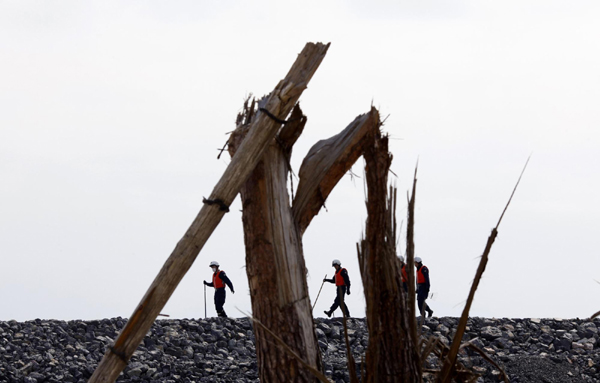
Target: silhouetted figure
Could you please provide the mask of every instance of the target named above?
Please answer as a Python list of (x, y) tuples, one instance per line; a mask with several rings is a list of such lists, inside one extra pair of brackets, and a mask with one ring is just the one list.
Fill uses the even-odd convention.
[[(332, 262), (332, 265), (336, 270), (333, 278), (322, 280), (325, 282), (335, 283), (337, 291), (336, 299), (335, 300), (329, 311), (323, 311), (329, 318), (333, 313), (342, 303), (342, 298), (346, 293), (350, 296), (350, 282), (347, 270), (345, 268), (341, 268), (341, 262), (335, 258)], [(345, 313), (346, 317), (350, 317), (349, 311), (344, 301), (342, 309)]]
[(429, 317), (431, 317), (434, 311), (427, 305), (426, 300), (428, 296), (430, 288), (430, 284), (429, 271), (427, 267), (422, 264), (422, 259), (419, 257), (415, 257), (415, 266), (417, 269), (417, 298), (419, 311), (422, 317), (425, 317), (424, 311), (427, 311)]
[(219, 317), (227, 317), (227, 316), (223, 308), (226, 298), (226, 293), (225, 286), (227, 285), (230, 289), (232, 293), (235, 293), (232, 283), (223, 270), (219, 270), (219, 263), (215, 261), (212, 261), (209, 266), (212, 268), (213, 272), (212, 282), (203, 281), (206, 286), (214, 287), (215, 291), (214, 300), (217, 313)]

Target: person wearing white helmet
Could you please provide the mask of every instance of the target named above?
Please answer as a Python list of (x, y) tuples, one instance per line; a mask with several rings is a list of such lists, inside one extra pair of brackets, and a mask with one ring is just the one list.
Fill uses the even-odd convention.
[[(329, 311), (323, 311), (329, 318), (337, 308), (341, 305), (344, 294), (350, 295), (350, 282), (347, 270), (341, 267), (341, 262), (337, 259), (332, 260), (332, 265), (336, 270), (333, 278), (329, 279), (323, 279), (323, 282), (335, 283), (337, 289), (337, 293), (336, 298), (334, 302)], [(350, 317), (349, 311), (344, 301), (342, 309), (346, 317)]]
[(401, 272), (401, 277), (402, 285), (404, 292), (408, 292), (407, 282), (408, 284), (408, 276), (406, 270), (406, 265), (404, 257), (401, 254), (398, 258), (400, 266)]
[(422, 317), (425, 317), (425, 310), (428, 314), (427, 317), (431, 317), (434, 311), (427, 305), (426, 300), (428, 296), (430, 288), (430, 284), (429, 271), (427, 267), (423, 265), (422, 260), (419, 256), (414, 258), (415, 266), (417, 269), (417, 299), (419, 312), (420, 312)]
[(225, 286), (229, 287), (232, 293), (235, 293), (232, 283), (223, 270), (219, 270), (220, 266), (218, 262), (212, 261), (209, 266), (213, 272), (212, 282), (203, 281), (204, 285), (216, 288), (215, 291), (214, 299), (216, 310), (219, 317), (228, 318), (223, 308), (225, 301), (226, 297), (226, 293)]

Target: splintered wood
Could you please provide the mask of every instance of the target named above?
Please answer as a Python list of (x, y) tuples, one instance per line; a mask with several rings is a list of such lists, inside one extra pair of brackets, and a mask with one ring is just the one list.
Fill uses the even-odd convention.
[[(253, 121), (244, 141), (207, 200), (220, 202), (218, 204), (204, 205), (158, 274), (113, 345), (107, 352), (89, 381), (90, 383), (107, 382), (114, 382), (123, 369), (179, 283), (191, 266), (202, 248), (221, 220), (226, 211), (219, 206), (229, 206), (279, 130), (281, 125), (265, 114), (260, 112)], [(284, 79), (279, 82), (266, 101), (264, 107), (274, 115), (284, 118), (289, 114), (321, 63), (330, 45), (307, 43)]]

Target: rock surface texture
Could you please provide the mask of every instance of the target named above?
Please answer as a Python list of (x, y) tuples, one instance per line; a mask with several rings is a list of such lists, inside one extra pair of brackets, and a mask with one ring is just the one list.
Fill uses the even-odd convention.
[[(211, 319), (157, 320), (117, 381), (123, 382), (258, 382), (254, 337), (249, 319)], [(511, 382), (600, 382), (600, 321), (548, 319), (499, 319), (471, 318), (463, 340), (472, 342), (507, 372)], [(0, 382), (86, 382), (126, 321), (120, 318), (86, 321), (35, 320), (24, 322), (0, 322)], [(334, 382), (349, 382), (341, 318), (325, 319), (315, 319), (317, 335), (326, 374)], [(476, 353), (464, 348), (460, 356), (461, 362), (481, 375), (479, 382), (499, 382), (500, 371)], [(360, 373), (368, 340), (368, 336), (364, 319), (348, 319), (350, 344)], [(422, 337), (437, 336), (446, 344), (450, 342), (458, 322), (457, 318), (431, 318), (424, 323)], [(437, 358), (431, 355), (424, 364), (425, 369), (437, 369)]]

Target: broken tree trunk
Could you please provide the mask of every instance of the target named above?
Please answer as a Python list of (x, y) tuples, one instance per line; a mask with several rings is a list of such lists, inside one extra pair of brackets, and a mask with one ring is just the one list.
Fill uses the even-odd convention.
[[(289, 199), (287, 190), (288, 162), (289, 151), (284, 148), (294, 144), (283, 140), (285, 130), (301, 132), (306, 119), (294, 121), (283, 128), (277, 140), (272, 141), (263, 157), (241, 190), (244, 232), (246, 248), (246, 266), (252, 302), (253, 316), (279, 337), (309, 365), (321, 371), (321, 360), (316, 337), (314, 332), (305, 274), (306, 270), (302, 252), (301, 239), (296, 231), (289, 206)], [(259, 362), (259, 374), (261, 382), (311, 382), (317, 380), (283, 349), (274, 346), (274, 342), (262, 327), (255, 326), (256, 348), (257, 358)], [(234, 152), (244, 129), (237, 130), (229, 141), (230, 152)], [(300, 108), (296, 106), (290, 120), (302, 115)]]
[(420, 332), (417, 332), (417, 325), (415, 307), (415, 287), (416, 285), (414, 260), (415, 254), (414, 234), (415, 214), (416, 184), (417, 186), (417, 168), (415, 168), (415, 172), (413, 182), (412, 192), (408, 200), (407, 224), (406, 247), (406, 260), (408, 295), (407, 303), (408, 307), (407, 314), (409, 318), (410, 329), (413, 339), (418, 339)]
[[(276, 139), (272, 141), (267, 151), (242, 189), (243, 220), (246, 249), (246, 267), (252, 300), (253, 316), (272, 332), (281, 338), (305, 363), (318, 370), (323, 369), (315, 331), (306, 278), (306, 270), (302, 246), (302, 234), (337, 182), (351, 167), (362, 151), (360, 143), (365, 135), (378, 127), (379, 116), (375, 108), (369, 113), (358, 117), (341, 133), (327, 140), (321, 141), (313, 147), (304, 161), (300, 171), (300, 181), (296, 199), (305, 203), (290, 207), (286, 181), (290, 171), (289, 162), (292, 147), (304, 127), (305, 119), (298, 106), (293, 112), (289, 123), (284, 126)], [(316, 378), (285, 350), (275, 346), (269, 334), (261, 328), (255, 326), (256, 346), (260, 382), (317, 382)], [(245, 131), (254, 114), (254, 105), (245, 104), (243, 115), (238, 117), (238, 127), (230, 139), (229, 146), (230, 153), (236, 153), (237, 148), (244, 140)]]
[(369, 142), (365, 147), (364, 156), (366, 163), (366, 181), (368, 189), (366, 235), (360, 244), (358, 254), (367, 309), (367, 322), (369, 334), (369, 342), (366, 355), (366, 382), (421, 382), (421, 373), (417, 344), (411, 332), (407, 308), (406, 296), (402, 289), (401, 275), (396, 250), (395, 203), (395, 192), (387, 198), (387, 177), (392, 158), (388, 150), (388, 137), (381, 135), (379, 129), (365, 139)]
[(359, 116), (340, 133), (328, 139), (317, 142), (310, 150), (304, 159), (299, 172), (299, 185), (293, 205), (294, 217), (299, 226), (300, 233), (304, 233), (311, 221), (318, 213), (323, 206), (327, 198), (341, 177), (349, 171), (352, 166), (363, 153), (365, 142), (364, 137), (369, 133), (378, 130), (380, 123), (379, 112), (373, 106), (370, 112)]
[[(105, 382), (114, 382), (150, 328), (156, 318), (220, 221), (229, 206), (271, 142), (281, 125), (265, 113), (258, 113), (248, 131), (246, 138), (210, 195), (209, 204), (204, 205), (190, 227), (167, 260), (114, 343), (106, 353), (89, 381), (90, 383)], [(330, 45), (308, 43), (299, 55), (287, 75), (276, 87), (265, 102), (264, 108), (271, 114), (284, 119), (291, 111), (322, 61)]]

